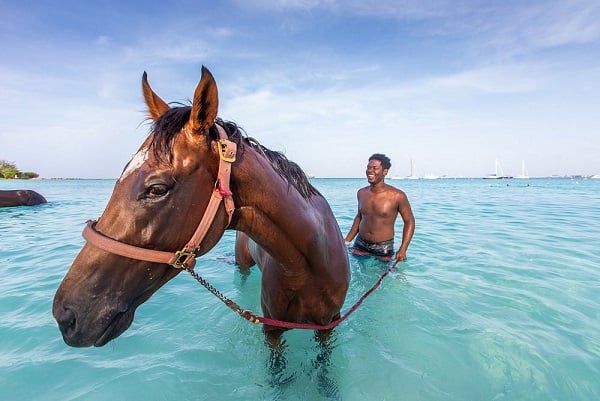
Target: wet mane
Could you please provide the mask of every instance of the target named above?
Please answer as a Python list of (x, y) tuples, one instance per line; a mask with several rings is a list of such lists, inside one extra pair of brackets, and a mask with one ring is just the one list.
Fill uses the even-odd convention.
[[(274, 170), (301, 194), (307, 201), (314, 195), (319, 195), (318, 190), (312, 185), (304, 172), (295, 162), (291, 161), (282, 153), (268, 149), (254, 139), (247, 136), (241, 127), (230, 121), (224, 121), (219, 118), (215, 122), (225, 129), (230, 140), (236, 142), (239, 152), (244, 153), (246, 145), (261, 154), (269, 161)], [(182, 106), (170, 108), (152, 124), (153, 137), (151, 146), (155, 156), (161, 162), (171, 163), (172, 157), (172, 145), (174, 139), (181, 131), (190, 118), (191, 106)], [(214, 125), (209, 131), (207, 141), (219, 139), (217, 130)]]

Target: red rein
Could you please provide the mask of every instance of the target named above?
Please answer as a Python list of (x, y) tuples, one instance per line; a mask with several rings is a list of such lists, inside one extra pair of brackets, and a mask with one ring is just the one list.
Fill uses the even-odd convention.
[(339, 318), (333, 321), (328, 324), (322, 325), (288, 322), (269, 318), (256, 315), (250, 311), (246, 310), (238, 310), (238, 312), (242, 317), (251, 322), (256, 324), (261, 323), (269, 326), (290, 329), (323, 330), (330, 330), (336, 327), (352, 314), (363, 302), (370, 295), (379, 287), (385, 277), (396, 268), (398, 261), (397, 261), (383, 273), (372, 287), (362, 295), (360, 299), (347, 311)]

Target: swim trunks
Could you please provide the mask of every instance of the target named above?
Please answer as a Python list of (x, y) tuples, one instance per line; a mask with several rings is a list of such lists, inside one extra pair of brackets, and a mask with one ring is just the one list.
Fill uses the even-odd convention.
[(353, 245), (350, 249), (353, 254), (364, 256), (375, 256), (379, 258), (387, 261), (391, 260), (394, 255), (394, 239), (375, 243), (368, 242), (358, 234), (356, 239)]

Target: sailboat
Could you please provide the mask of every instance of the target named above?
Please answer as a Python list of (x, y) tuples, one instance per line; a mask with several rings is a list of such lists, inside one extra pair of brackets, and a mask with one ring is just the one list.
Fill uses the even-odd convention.
[(415, 174), (415, 168), (413, 160), (411, 158), (411, 173), (409, 177), (406, 178), (411, 179), (418, 179), (418, 178)]
[(504, 179), (511, 178), (513, 177), (504, 175), (502, 168), (497, 158), (495, 161), (495, 172), (483, 177), (485, 179)]
[(418, 179), (418, 178), (415, 174), (415, 169), (413, 160), (411, 158), (411, 170), (410, 175), (405, 177), (401, 176), (393, 176), (392, 179)]
[(522, 162), (521, 174), (514, 177), (514, 178), (519, 179), (528, 179), (530, 178), (526, 169), (524, 159)]

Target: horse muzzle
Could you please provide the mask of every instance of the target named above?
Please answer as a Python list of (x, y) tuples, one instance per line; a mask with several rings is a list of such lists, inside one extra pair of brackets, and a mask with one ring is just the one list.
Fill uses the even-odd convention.
[(65, 343), (70, 346), (75, 347), (103, 346), (111, 340), (116, 338), (129, 328), (133, 320), (136, 308), (127, 306), (109, 312), (105, 312), (100, 315), (95, 314), (82, 308), (66, 304), (56, 296), (53, 307), (53, 314)]

